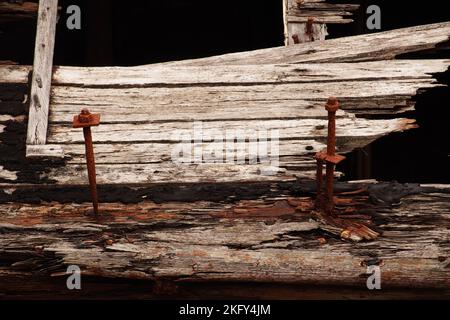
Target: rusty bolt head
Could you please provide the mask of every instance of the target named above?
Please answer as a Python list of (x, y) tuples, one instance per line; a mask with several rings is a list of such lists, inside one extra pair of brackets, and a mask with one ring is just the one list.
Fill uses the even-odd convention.
[(339, 103), (336, 97), (330, 97), (325, 107), (328, 112), (337, 112), (339, 109)]
[(82, 110), (79, 115), (75, 116), (74, 115), (73, 123), (73, 127), (76, 128), (84, 128), (88, 127), (97, 126), (100, 124), (100, 115), (98, 114), (93, 114), (87, 109), (82, 109)]
[(84, 123), (89, 123), (91, 121), (92, 115), (89, 111), (88, 109), (83, 109), (79, 115), (78, 118), (79, 122)]
[(292, 38), (294, 42), (294, 44), (299, 44), (300, 42), (299, 36), (297, 34), (293, 34), (295, 35), (292, 35)]

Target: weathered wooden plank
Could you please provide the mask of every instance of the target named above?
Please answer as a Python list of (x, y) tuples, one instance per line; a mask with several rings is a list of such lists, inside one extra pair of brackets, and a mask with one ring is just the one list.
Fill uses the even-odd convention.
[[(305, 179), (313, 179), (315, 172), (314, 170), (306, 171), (288, 172), (284, 169), (272, 166), (271, 163), (258, 165), (242, 165), (218, 163), (214, 164), (184, 164), (164, 163), (162, 164), (100, 164), (96, 166), (97, 176), (97, 183), (100, 185), (127, 185), (129, 186), (138, 185), (192, 183), (226, 183), (249, 182), (294, 181), (296, 180), (295, 176)], [(46, 173), (41, 174), (41, 178), (51, 182), (57, 185), (88, 185), (88, 177), (85, 165), (65, 165), (67, 166), (56, 168), (49, 168)]]
[[(360, 208), (366, 214), (376, 217), (383, 234), (378, 240), (367, 243), (348, 243), (322, 231), (322, 226), (309, 220), (308, 208), (312, 207), (312, 198), (295, 198), (287, 196), (275, 199), (257, 199), (224, 204), (208, 202), (155, 204), (151, 202), (143, 202), (137, 205), (102, 204), (103, 218), (98, 219), (86, 214), (91, 210), (89, 204), (78, 205), (50, 203), (45, 206), (15, 203), (0, 206), (0, 249), (6, 270), (38, 273), (44, 277), (56, 276), (72, 264), (80, 266), (84, 276), (152, 280), (162, 279), (185, 282), (192, 281), (222, 281), (295, 283), (299, 285), (349, 286), (353, 288), (366, 288), (367, 265), (379, 265), (381, 270), (383, 293), (395, 288), (413, 287), (417, 289), (442, 289), (441, 294), (450, 294), (449, 259), (449, 195), (438, 190), (428, 194), (420, 194), (420, 187), (417, 192), (403, 197), (400, 205), (379, 207), (367, 205)], [(352, 201), (366, 201), (364, 197), (352, 196)]]
[(272, 48), (239, 53), (235, 53), (205, 58), (166, 63), (174, 66), (189, 65), (197, 66), (208, 65), (235, 65), (268, 64), (302, 63), (311, 62), (315, 63), (334, 62), (352, 62), (371, 61), (390, 60), (401, 54), (436, 48), (437, 44), (448, 42), (450, 35), (450, 22), (443, 22), (434, 24), (425, 25), (382, 32), (308, 43), (293, 46)]
[(28, 82), (28, 78), (29, 74), (32, 69), (30, 66), (10, 65), (0, 65), (0, 83), (3, 84), (27, 84)]
[(41, 158), (64, 159), (64, 151), (62, 147), (58, 145), (27, 145), (26, 149), (26, 153), (28, 158)]
[(41, 145), (46, 143), (51, 82), (52, 75), (53, 57), (57, 18), (58, 4), (58, 0), (40, 0), (39, 5), (36, 39), (34, 61), (31, 87), (29, 117), (27, 139), (27, 144), (36, 145)]
[[(140, 164), (169, 162), (173, 159), (174, 145), (166, 143), (116, 143), (112, 144), (95, 144), (95, 155), (97, 164), (142, 163)], [(278, 152), (280, 157), (291, 156), (297, 156), (308, 160), (312, 160), (315, 153), (325, 149), (327, 144), (312, 140), (279, 141)], [(71, 164), (76, 164), (85, 163), (85, 154), (84, 145), (78, 144), (70, 144), (68, 145), (60, 145), (56, 147), (64, 149), (64, 154), (67, 159), (66, 163)], [(233, 145), (233, 154), (239, 159), (246, 158), (257, 159), (258, 155), (256, 150), (249, 148), (247, 144), (237, 143)], [(225, 143), (215, 143), (197, 144), (201, 149), (222, 151), (223, 153), (227, 152)], [(194, 155), (194, 143), (190, 148)], [(340, 153), (346, 150), (339, 149)], [(208, 162), (208, 159), (203, 160)], [(346, 147), (342, 145), (339, 147)]]
[[(231, 119), (238, 114), (243, 118), (321, 118), (326, 115), (322, 110), (324, 98), (312, 92), (318, 92), (314, 85), (318, 83), (323, 84), (323, 96), (330, 94), (324, 91), (338, 90), (339, 82), (349, 82), (342, 85), (344, 91), (340, 91), (338, 96), (344, 109), (359, 114), (361, 109), (369, 109), (364, 114), (400, 112), (412, 107), (411, 97), (419, 87), (435, 87), (435, 81), (430, 74), (444, 71), (448, 67), (449, 60), (423, 60), (419, 65), (416, 61), (404, 60), (362, 63), (340, 64), (314, 64), (257, 66), (205, 67), (190, 67), (146, 66), (131, 68), (73, 68), (61, 67), (54, 73), (53, 86), (68, 85), (103, 88), (120, 86), (140, 88), (135, 90), (114, 90), (126, 97), (117, 97), (112, 88), (108, 91), (97, 91), (77, 88), (71, 89), (62, 89), (54, 88), (50, 118), (50, 122), (70, 122), (73, 113), (78, 113), (82, 107), (91, 105), (103, 114), (103, 120), (109, 122), (183, 120)], [(0, 79), (7, 83), (22, 83), (26, 81), (26, 75), (29, 69), (25, 67), (0, 67)], [(280, 95), (287, 90), (280, 84), (292, 84), (284, 99)], [(307, 83), (305, 90), (296, 90), (293, 85)], [(405, 81), (417, 81), (409, 90), (406, 86)], [(236, 89), (230, 94), (230, 88), (221, 88), (235, 84)], [(391, 82), (384, 86), (376, 85), (377, 81)], [(263, 84), (271, 85), (268, 90), (260, 90)], [(154, 87), (164, 87), (164, 95)], [(242, 90), (242, 85), (250, 86), (247, 91)], [(193, 90), (189, 85), (204, 87)], [(361, 95), (361, 90), (374, 96)], [(151, 91), (139, 87), (152, 87)], [(370, 87), (372, 91), (359, 89)], [(154, 98), (158, 91), (162, 95)], [(124, 104), (117, 104), (118, 98)], [(197, 92), (193, 97), (190, 91)], [(186, 97), (181, 95), (189, 91)], [(217, 104), (211, 107), (211, 101)], [(74, 94), (65, 93), (72, 90)]]
[(111, 89), (67, 87), (56, 87), (52, 89), (52, 111), (50, 117), (52, 122), (61, 123), (71, 123), (71, 117), (85, 107), (102, 114), (102, 122), (107, 123), (145, 123), (152, 122), (229, 120), (246, 119), (280, 119), (323, 118), (326, 114), (323, 108), (328, 96), (337, 96), (344, 110), (356, 113), (363, 109), (384, 109), (385, 115), (397, 107), (408, 106), (412, 97), (419, 89), (440, 86), (432, 80), (417, 80), (394, 80), (359, 82), (361, 81), (317, 83), (306, 83), (301, 85), (301, 91), (298, 84), (277, 84), (245, 86), (222, 86), (174, 87)]
[[(431, 74), (445, 71), (450, 62), (448, 59), (423, 59), (419, 63), (415, 60), (399, 60), (377, 61), (358, 63), (328, 63), (316, 64), (312, 63), (252, 65), (220, 66), (175, 66), (147, 65), (135, 67), (104, 67), (98, 68), (88, 67), (84, 68), (76, 67), (55, 67), (52, 82), (52, 86), (117, 87), (137, 87), (171, 85), (213, 85), (279, 83), (302, 83), (322, 81), (338, 81), (388, 79), (415, 79), (432, 78)], [(0, 83), (7, 84), (28, 84), (28, 75), (31, 70), (29, 66), (0, 65)]]
[[(136, 87), (172, 85), (217, 85), (246, 84), (299, 83), (341, 81), (350, 81), (355, 80), (362, 81), (379, 80), (383, 79), (396, 80), (433, 78), (431, 74), (445, 71), (450, 63), (449, 59), (435, 59), (431, 60), (408, 60), (378, 61), (359, 63), (339, 63), (268, 65), (209, 66), (186, 66), (175, 67), (156, 65), (149, 65), (134, 67), (113, 67), (91, 68), (69, 67), (57, 67), (53, 76), (53, 85), (93, 87)], [(8, 70), (18, 73), (17, 79), (23, 78), (23, 67), (4, 67), (5, 71), (4, 76), (0, 66), (0, 78), (2, 82), (14, 80), (14, 74), (8, 74)]]
[[(246, 120), (240, 121), (229, 121), (194, 123), (184, 122), (176, 123), (172, 122), (166, 123), (134, 124), (105, 124), (93, 129), (93, 135), (96, 142), (164, 142), (177, 143), (183, 141), (190, 141), (194, 139), (194, 134), (203, 134), (202, 138), (206, 141), (208, 137), (226, 139), (228, 132), (229, 136), (253, 140), (257, 139), (259, 133), (270, 134), (274, 131), (278, 131), (280, 139), (314, 139), (327, 137), (327, 121), (319, 119), (303, 119), (301, 120), (284, 120), (250, 121)], [(370, 139), (385, 135), (391, 132), (407, 130), (415, 127), (414, 120), (404, 119), (380, 120), (371, 120), (355, 118), (342, 118), (337, 125), (337, 134), (340, 139), (363, 138)], [(53, 144), (67, 144), (83, 142), (83, 136), (81, 131), (68, 126), (54, 125), (50, 128), (48, 143)]]
[[(56, 103), (52, 106), (52, 111), (49, 120), (52, 125), (62, 125), (70, 123), (70, 117), (78, 113), (83, 107), (87, 107), (96, 112), (102, 114), (102, 124), (135, 123), (169, 122), (190, 121), (246, 120), (277, 119), (323, 119), (327, 117), (324, 108), (324, 102), (287, 100), (280, 100), (257, 101), (259, 100), (217, 102), (199, 101), (198, 105), (195, 101), (187, 101), (166, 105), (163, 100), (158, 100), (164, 104), (157, 103), (151, 104), (151, 97), (143, 98), (131, 105), (129, 101), (123, 104), (112, 101), (91, 101), (91, 103), (78, 103), (74, 104)], [(339, 117), (349, 116), (341, 111)]]

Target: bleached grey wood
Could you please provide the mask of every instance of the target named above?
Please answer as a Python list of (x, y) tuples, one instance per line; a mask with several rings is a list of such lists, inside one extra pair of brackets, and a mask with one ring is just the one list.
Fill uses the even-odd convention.
[[(358, 63), (326, 63), (318, 64), (308, 63), (277, 65), (272, 64), (260, 65), (214, 66), (173, 66), (149, 65), (134, 67), (103, 67), (99, 68), (57, 67), (53, 77), (53, 84), (57, 86), (112, 87), (143, 87), (150, 86), (155, 87), (167, 85), (219, 85), (242, 84), (303, 83), (316, 83), (336, 81), (348, 81), (355, 80), (362, 81), (419, 79), (433, 79), (432, 74), (445, 71), (450, 63), (448, 59), (419, 60), (412, 60), (377, 61)], [(6, 81), (14, 79), (13, 75), (5, 75)], [(16, 75), (19, 81), (21, 77), (20, 67)], [(11, 70), (12, 66), (3, 68)], [(0, 79), (4, 78), (0, 74)]]
[(130, 122), (143, 123), (156, 122), (234, 120), (324, 118), (326, 114), (323, 107), (328, 96), (337, 96), (344, 110), (356, 113), (363, 109), (379, 109), (380, 113), (389, 114), (394, 108), (407, 106), (418, 89), (430, 88), (440, 86), (432, 79), (401, 80), (355, 81), (316, 83), (257, 84), (250, 86), (231, 85), (227, 86), (193, 86), (141, 88), (119, 88), (107, 89), (72, 87), (56, 87), (51, 91), (53, 100), (51, 121), (57, 123), (68, 123), (72, 121), (72, 116), (85, 107), (102, 114), (102, 123), (123, 123)]
[(64, 154), (64, 149), (59, 145), (27, 145), (26, 150), (27, 158), (41, 158), (60, 159), (64, 159), (65, 155)]
[[(297, 177), (304, 179), (313, 179), (315, 171), (311, 170), (307, 171), (302, 170), (288, 173), (285, 169), (262, 164), (252, 165), (220, 164), (183, 164), (165, 163), (163, 164), (102, 164), (96, 165), (97, 179), (97, 184), (102, 185), (126, 185), (131, 186), (179, 183), (217, 183), (258, 182), (295, 181)], [(52, 184), (68, 186), (89, 184), (85, 165), (67, 165), (62, 167), (51, 168), (42, 174), (42, 178), (48, 179)]]
[[(171, 162), (174, 144), (164, 143), (96, 143), (95, 148), (96, 164), (122, 164), (131, 163), (138, 164)], [(326, 148), (326, 143), (321, 142), (314, 140), (292, 140), (288, 141), (280, 141), (279, 148), (279, 154), (281, 157), (292, 156), (297, 156), (297, 163), (301, 160), (312, 160), (315, 153), (319, 152)], [(80, 164), (85, 163), (85, 152), (83, 144), (66, 144), (57, 146), (63, 149), (68, 164)], [(233, 155), (247, 155), (253, 159), (257, 157), (256, 150), (247, 150), (248, 146), (245, 144), (235, 144), (233, 151)], [(205, 143), (205, 147), (207, 146), (213, 150), (221, 150), (226, 153), (225, 143), (216, 143)], [(351, 147), (347, 147), (345, 144), (341, 144), (338, 152), (345, 152), (351, 150)]]
[[(205, 135), (210, 135), (217, 132), (221, 138), (227, 133), (241, 132), (246, 138), (254, 137), (254, 133), (279, 131), (280, 139), (306, 139), (325, 138), (327, 134), (327, 121), (320, 119), (303, 119), (301, 120), (286, 120), (222, 121), (202, 122), (201, 127)], [(166, 142), (177, 143), (181, 141), (191, 141), (194, 134), (195, 126), (194, 122), (169, 122), (165, 123), (135, 124), (130, 123), (122, 124), (106, 124), (92, 129), (95, 142)], [(415, 127), (415, 120), (405, 119), (379, 120), (370, 120), (358, 118), (342, 118), (337, 124), (337, 137), (343, 139), (358, 138), (369, 139), (382, 136), (392, 132), (406, 130)], [(83, 142), (83, 133), (78, 129), (74, 129), (68, 126), (55, 125), (51, 127), (48, 143), (53, 144), (70, 144)]]
[(46, 143), (50, 97), (50, 91), (52, 75), (53, 58), (57, 18), (58, 4), (58, 0), (40, 0), (39, 6), (33, 70), (31, 89), (28, 127), (27, 136), (27, 144), (32, 145), (42, 145)]

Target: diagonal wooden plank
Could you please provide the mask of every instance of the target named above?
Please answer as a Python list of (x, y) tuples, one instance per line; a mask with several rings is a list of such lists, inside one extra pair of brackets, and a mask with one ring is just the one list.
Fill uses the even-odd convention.
[(399, 29), (377, 33), (360, 35), (329, 40), (305, 43), (294, 46), (280, 47), (228, 54), (205, 58), (163, 63), (167, 65), (175, 66), (238, 65), (245, 65), (298, 63), (352, 62), (390, 60), (401, 54), (431, 49), (450, 40), (450, 21), (444, 22)]

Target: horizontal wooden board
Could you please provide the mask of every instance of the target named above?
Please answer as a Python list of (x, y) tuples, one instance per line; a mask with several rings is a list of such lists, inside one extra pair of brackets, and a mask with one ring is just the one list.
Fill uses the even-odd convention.
[[(199, 134), (203, 131), (205, 137), (213, 135), (225, 139), (227, 133), (240, 139), (255, 139), (257, 132), (270, 133), (277, 129), (279, 136), (282, 140), (325, 138), (327, 134), (327, 120), (305, 119), (302, 120), (235, 121), (229, 121), (196, 123), (182, 122), (178, 123), (124, 124), (108, 124), (93, 128), (94, 141), (99, 142), (171, 142), (190, 141), (195, 139), (194, 134)], [(403, 119), (383, 120), (370, 120), (354, 118), (345, 118), (338, 121), (337, 128), (338, 138), (344, 139), (359, 138), (371, 138), (383, 136), (391, 132), (406, 130), (414, 127), (414, 120)], [(81, 130), (71, 128), (71, 126), (51, 125), (49, 135), (48, 144), (70, 144), (83, 142), (83, 135)]]
[[(85, 275), (104, 278), (155, 280), (172, 280), (177, 283), (189, 281), (233, 281), (257, 283), (266, 282), (291, 283), (297, 286), (330, 286), (335, 292), (339, 286), (366, 289), (367, 265), (379, 265), (382, 273), (382, 289), (377, 297), (388, 295), (394, 288), (435, 289), (445, 290), (436, 293), (436, 298), (449, 297), (449, 209), (450, 197), (442, 190), (427, 194), (417, 193), (402, 197), (397, 206), (374, 206), (362, 197), (346, 195), (337, 196), (362, 202), (367, 214), (376, 218), (383, 235), (373, 242), (351, 243), (343, 241), (322, 230), (323, 226), (310, 220), (308, 208), (312, 206), (313, 198), (288, 195), (276, 198), (260, 198), (223, 203), (205, 201), (190, 203), (169, 202), (158, 204), (148, 201), (137, 204), (104, 203), (100, 206), (102, 216), (99, 220), (88, 214), (92, 210), (90, 203), (76, 204), (45, 203), (45, 205), (13, 203), (0, 206), (0, 250), (4, 263), (3, 273), (15, 279), (14, 274), (19, 271), (54, 279), (60, 273), (65, 284), (67, 266), (77, 264)], [(24, 286), (20, 281), (11, 281), (12, 287), (6, 286), (6, 292), (16, 292)], [(397, 192), (385, 187), (387, 193)], [(355, 184), (354, 190), (363, 187)]]
[(153, 122), (190, 121), (194, 120), (203, 121), (249, 119), (322, 118), (326, 116), (324, 106), (328, 97), (335, 96), (342, 102), (342, 108), (353, 111), (360, 109), (374, 109), (378, 107), (387, 110), (406, 105), (418, 89), (439, 86), (434, 80), (417, 79), (413, 80), (401, 80), (337, 82), (294, 84), (239, 86), (213, 86), (138, 88), (121, 88), (107, 89), (72, 87), (52, 87), (52, 107), (50, 116), (51, 122), (71, 122), (74, 115), (79, 113), (82, 108), (88, 108), (95, 113), (101, 113), (103, 123)]
[[(100, 164), (96, 166), (97, 176), (97, 184), (102, 185), (143, 185), (160, 184), (201, 183), (220, 183), (253, 182), (290, 181), (295, 181), (297, 177), (305, 179), (313, 179), (315, 172), (314, 170), (308, 171), (301, 170), (297, 172), (286, 172), (285, 169), (268, 165), (245, 165), (223, 164), (194, 164), (190, 165), (184, 164), (176, 165), (178, 164), (110, 164), (106, 165)], [(54, 184), (59, 185), (89, 185), (86, 167), (85, 165), (67, 165), (61, 168), (51, 168), (47, 172), (42, 174), (41, 178)]]
[[(174, 155), (175, 145), (166, 143), (134, 143), (136, 144), (125, 143), (103, 144), (94, 145), (96, 163), (101, 164), (142, 163), (158, 163), (169, 162), (176, 158)], [(281, 157), (292, 156), (297, 156), (307, 160), (312, 160), (315, 153), (319, 152), (326, 148), (326, 144), (311, 140), (301, 140), (297, 141), (280, 141), (278, 148), (278, 152)], [(67, 164), (74, 164), (85, 163), (85, 155), (84, 144), (70, 144), (61, 146), (67, 159)], [(257, 152), (248, 146), (248, 143), (244, 144), (240, 143), (232, 143), (229, 153), (241, 158), (249, 157), (253, 159), (257, 159)], [(204, 149), (206, 154), (208, 150), (220, 150), (226, 159), (227, 145), (224, 141), (224, 143), (214, 143), (196, 144)], [(193, 156), (194, 154), (194, 144), (187, 144)], [(269, 142), (267, 155), (270, 155), (270, 142)], [(340, 152), (345, 151), (341, 148)]]
[(53, 85), (68, 85), (88, 87), (117, 86), (137, 86), (190, 85), (260, 84), (265, 83), (287, 83), (291, 82), (298, 83), (329, 81), (373, 80), (380, 79), (413, 79), (432, 78), (431, 74), (445, 71), (450, 61), (445, 59), (438, 59), (434, 60), (423, 60), (419, 63), (415, 60), (407, 60), (379, 61), (360, 63), (290, 64), (280, 65), (256, 65), (218, 66), (196, 67), (182, 66), (176, 67), (156, 65), (150, 65), (135, 67), (103, 67), (99, 68), (59, 67), (54, 71)]

